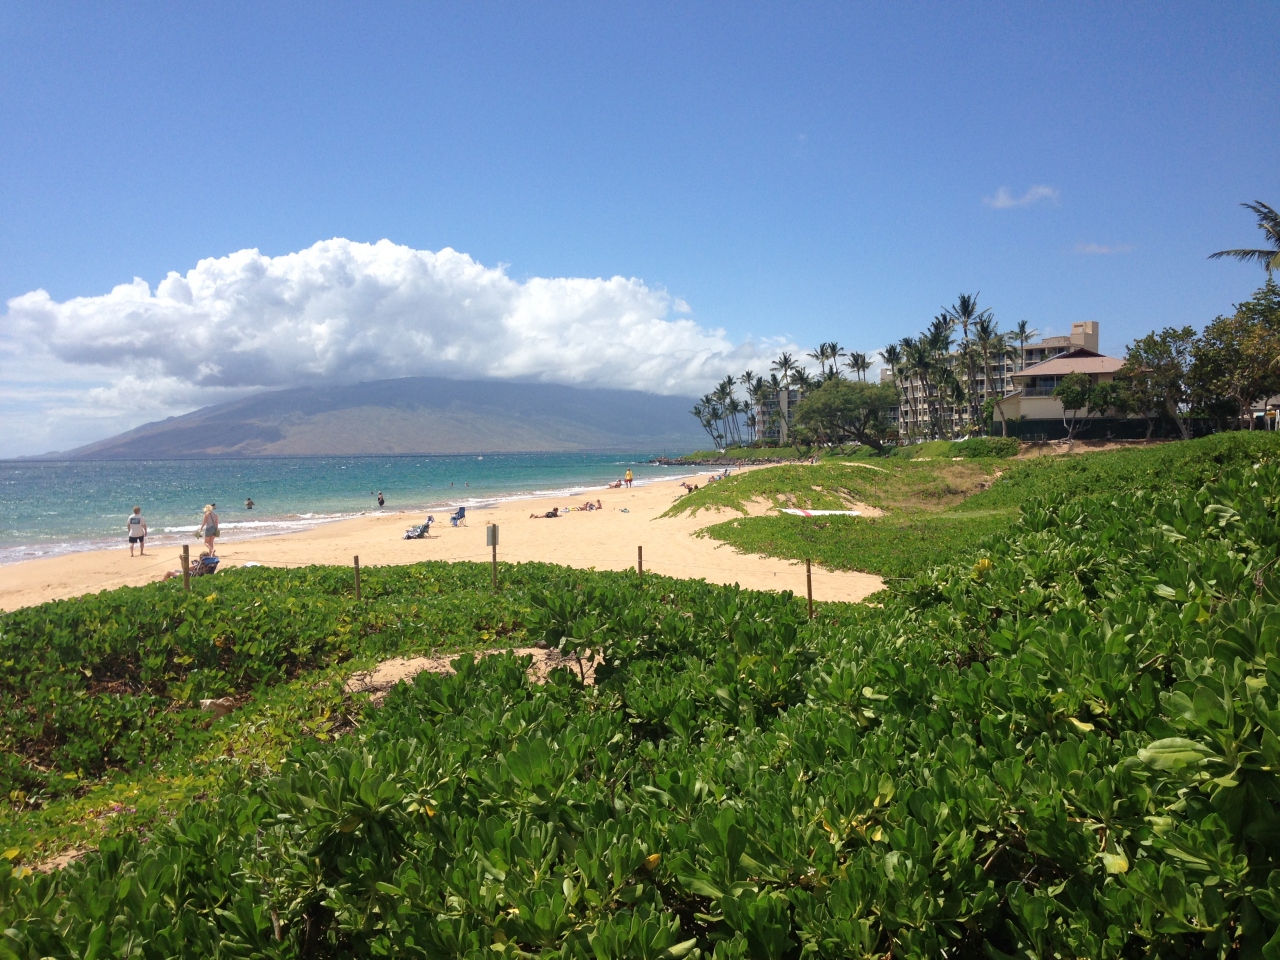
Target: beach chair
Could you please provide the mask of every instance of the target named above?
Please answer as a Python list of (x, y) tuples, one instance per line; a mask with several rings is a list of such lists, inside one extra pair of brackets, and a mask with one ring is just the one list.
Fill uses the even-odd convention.
[(425, 522), (419, 525), (409, 528), (404, 535), (403, 539), (422, 539), (430, 536), (429, 531), (431, 525), (434, 521), (434, 516), (428, 516)]
[(466, 515), (466, 509), (464, 506), (460, 506), (455, 513), (449, 517), (450, 522), (453, 527), (456, 527), (460, 525), (466, 525), (465, 517)]
[(191, 566), (190, 576), (200, 576), (211, 575), (215, 573), (218, 567), (220, 561), (218, 557), (203, 557), (197, 559)]

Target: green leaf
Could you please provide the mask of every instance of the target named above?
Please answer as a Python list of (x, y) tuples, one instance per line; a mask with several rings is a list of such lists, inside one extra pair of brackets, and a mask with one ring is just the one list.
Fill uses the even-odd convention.
[(1216, 756), (1213, 752), (1195, 741), (1176, 737), (1157, 740), (1145, 748), (1139, 750), (1137, 756), (1142, 762), (1155, 769), (1170, 772), (1175, 772), (1187, 766), (1200, 763)]

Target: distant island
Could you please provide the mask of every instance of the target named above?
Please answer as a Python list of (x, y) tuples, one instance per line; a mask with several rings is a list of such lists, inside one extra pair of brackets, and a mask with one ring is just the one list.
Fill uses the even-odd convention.
[(312, 387), (266, 392), (144, 425), (121, 434), (65, 452), (46, 454), (41, 459), (173, 459), (186, 458), (601, 451), (682, 453), (698, 448), (702, 429), (689, 414), (691, 398), (639, 392), (493, 380), (454, 380), (432, 377), (411, 377), (339, 386)]

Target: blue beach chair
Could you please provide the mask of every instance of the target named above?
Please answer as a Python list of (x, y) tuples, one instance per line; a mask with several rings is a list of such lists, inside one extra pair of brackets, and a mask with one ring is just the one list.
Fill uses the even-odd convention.
[(464, 506), (460, 506), (455, 513), (449, 517), (450, 522), (453, 527), (456, 527), (460, 525), (466, 525), (465, 517), (466, 515), (466, 509)]

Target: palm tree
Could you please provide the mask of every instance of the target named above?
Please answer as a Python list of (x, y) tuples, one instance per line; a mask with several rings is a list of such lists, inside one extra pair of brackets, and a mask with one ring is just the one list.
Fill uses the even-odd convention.
[(826, 344), (828, 351), (828, 355), (831, 362), (831, 369), (834, 371), (838, 370), (839, 362), (841, 358), (847, 355), (847, 351), (836, 342), (833, 341)]
[(1003, 357), (1005, 350), (1005, 345), (998, 331), (995, 321), (988, 310), (986, 315), (979, 317), (974, 323), (975, 345), (982, 358), (984, 377), (983, 399), (994, 397), (996, 393), (992, 376), (991, 359), (994, 353), (998, 353)]
[(1256, 261), (1271, 275), (1272, 271), (1280, 269), (1280, 214), (1267, 205), (1259, 201), (1253, 204), (1246, 203), (1240, 204), (1257, 215), (1259, 228), (1263, 231), (1270, 246), (1265, 249), (1236, 249), (1220, 251), (1209, 256), (1210, 260), (1229, 256), (1243, 262)]
[(937, 406), (934, 384), (934, 375), (938, 368), (937, 353), (933, 347), (931, 338), (927, 335), (917, 339), (905, 338), (903, 342), (904, 366), (907, 372), (919, 381), (930, 425), (930, 436), (935, 439), (941, 431), (940, 420), (940, 411), (934, 411)]
[(1008, 335), (1010, 340), (1015, 341), (1020, 345), (1015, 364), (1015, 369), (1020, 370), (1024, 368), (1025, 347), (1027, 343), (1039, 335), (1039, 331), (1029, 328), (1028, 322), (1024, 319), (1019, 321), (1012, 331)]
[(805, 355), (817, 363), (820, 372), (824, 372), (826, 368), (825, 363), (827, 355), (826, 352), (826, 343), (822, 343), (814, 350)]
[(976, 375), (981, 366), (981, 356), (973, 340), (967, 339), (961, 343), (956, 356), (956, 363), (964, 375), (964, 382), (967, 390), (968, 406), (968, 418), (971, 423), (979, 417), (976, 408), (977, 391), (976, 386)]
[(712, 397), (708, 394), (703, 396), (694, 406), (691, 411), (708, 433), (717, 449), (721, 448), (723, 444), (723, 433), (719, 429), (719, 412)]
[(870, 369), (871, 363), (866, 354), (861, 352), (850, 352), (848, 355), (847, 366), (856, 376), (860, 380), (865, 380), (865, 373)]
[(956, 304), (949, 308), (944, 308), (944, 315), (954, 323), (959, 323), (962, 328), (963, 339), (969, 339), (969, 325), (983, 315), (991, 313), (988, 311), (978, 311), (978, 298), (980, 294), (976, 293), (972, 295), (960, 294)]
[(796, 387), (798, 392), (802, 397), (804, 393), (813, 389), (815, 385), (815, 380), (810, 375), (806, 369), (798, 367), (792, 372), (792, 382)]
[(735, 380), (733, 376), (726, 376), (717, 386), (711, 396), (722, 412), (722, 419), (728, 439), (737, 444), (741, 444), (741, 435), (738, 420), (738, 414), (743, 410), (734, 393), (734, 386)]
[(880, 357), (882, 361), (890, 370), (894, 384), (899, 394), (899, 413), (898, 422), (900, 436), (904, 434), (905, 419), (904, 414), (905, 398), (900, 367), (902, 362), (902, 352), (898, 344), (891, 344), (880, 350)]
[(928, 348), (940, 357), (944, 357), (950, 352), (954, 339), (952, 332), (954, 321), (945, 313), (934, 318), (926, 332), (925, 337)]
[(791, 372), (796, 368), (795, 360), (789, 352), (783, 352), (779, 356), (771, 365), (771, 370), (777, 371), (783, 384), (788, 384)]

